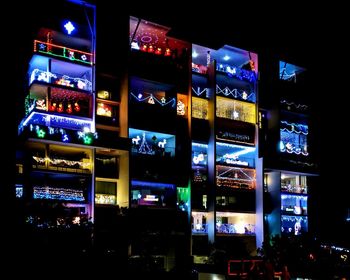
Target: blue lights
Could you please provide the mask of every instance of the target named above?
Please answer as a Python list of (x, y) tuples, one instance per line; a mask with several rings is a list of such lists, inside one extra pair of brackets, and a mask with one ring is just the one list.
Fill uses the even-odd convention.
[(74, 30), (76, 29), (74, 25), (73, 25), (71, 21), (67, 21), (64, 26), (65, 29), (68, 35), (71, 35)]
[(84, 120), (80, 119), (54, 115), (45, 113), (32, 112), (22, 123), (19, 128), (20, 132), (22, 131), (24, 127), (28, 124), (39, 125), (43, 125), (49, 127), (58, 127), (68, 129), (78, 130), (89, 129), (89, 131), (92, 131), (92, 121)]
[(132, 180), (131, 183), (132, 186), (146, 187), (163, 188), (169, 188), (174, 189), (175, 187), (175, 185), (173, 184), (161, 183), (151, 182), (135, 180)]

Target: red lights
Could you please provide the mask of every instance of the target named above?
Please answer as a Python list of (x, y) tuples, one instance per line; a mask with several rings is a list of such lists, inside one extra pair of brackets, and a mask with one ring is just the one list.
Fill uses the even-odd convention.
[(155, 46), (151, 44), (142, 44), (140, 50), (144, 52), (153, 53), (157, 55), (163, 55), (167, 57), (172, 56), (172, 52), (170, 48), (167, 48), (164, 50), (160, 47)]

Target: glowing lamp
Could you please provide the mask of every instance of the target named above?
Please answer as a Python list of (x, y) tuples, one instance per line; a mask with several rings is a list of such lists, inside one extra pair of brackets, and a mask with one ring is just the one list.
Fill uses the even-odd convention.
[(162, 49), (158, 47), (155, 52), (155, 54), (160, 55), (162, 53)]
[(147, 49), (147, 45), (145, 44), (143, 45), (142, 46), (141, 51), (145, 51), (146, 53)]
[(153, 53), (154, 52), (154, 48), (151, 44), (148, 49), (149, 54), (150, 53)]
[(164, 55), (167, 56), (171, 56), (171, 52), (170, 48), (166, 48), (165, 53)]

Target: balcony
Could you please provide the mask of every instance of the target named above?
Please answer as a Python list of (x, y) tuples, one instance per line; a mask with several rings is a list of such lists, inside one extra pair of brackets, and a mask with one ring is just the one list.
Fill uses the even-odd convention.
[(33, 111), (40, 112), (49, 112), (55, 115), (60, 115), (70, 117), (75, 117), (92, 118), (92, 95), (67, 89), (57, 88), (56, 87), (52, 88), (44, 84), (32, 84), (30, 91), (25, 101), (25, 114), (28, 115)]
[(42, 82), (50, 84), (57, 85), (65, 87), (72, 89), (84, 90), (85, 91), (91, 92), (92, 90), (92, 82), (85, 78), (73, 77), (71, 77), (65, 74), (53, 73), (48, 71), (44, 71), (37, 68), (31, 72), (30, 77), (29, 85), (30, 85), (34, 82)]
[(57, 58), (71, 62), (75, 62), (87, 65), (92, 65), (93, 63), (93, 54), (91, 53), (62, 46), (50, 43), (37, 40), (34, 40), (34, 53), (36, 53), (49, 56)]

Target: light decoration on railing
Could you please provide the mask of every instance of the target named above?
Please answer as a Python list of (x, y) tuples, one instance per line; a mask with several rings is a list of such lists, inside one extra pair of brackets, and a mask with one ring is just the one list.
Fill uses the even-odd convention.
[(198, 86), (196, 90), (193, 86), (192, 88), (192, 92), (196, 94), (198, 96), (202, 96), (200, 95), (204, 94), (204, 97), (206, 98), (210, 97), (208, 95), (208, 88), (204, 88), (202, 89), (199, 87)]
[(299, 185), (285, 184), (281, 184), (281, 191), (284, 192), (293, 193), (297, 193), (306, 194), (307, 192), (308, 187), (305, 185)]
[(35, 102), (35, 109), (46, 111), (47, 109), (46, 104), (46, 100), (44, 99), (37, 99)]
[(52, 158), (47, 157), (43, 158), (41, 157), (33, 156), (34, 161), (38, 163), (39, 164), (47, 164), (55, 166), (64, 166), (72, 168), (76, 167), (84, 169), (91, 169), (91, 164), (90, 162), (78, 161), (68, 160), (64, 159)]
[(141, 102), (146, 102), (153, 105), (156, 104), (158, 104), (162, 106), (166, 106), (170, 105), (171, 107), (175, 108), (176, 102), (176, 98), (172, 98), (169, 100), (167, 102), (165, 97), (162, 97), (160, 100), (152, 94), (145, 94), (139, 93), (137, 97), (134, 93), (130, 92), (130, 96), (133, 97), (136, 101)]
[(255, 82), (256, 80), (256, 76), (255, 72), (243, 69), (225, 64), (217, 64), (216, 70), (219, 72), (228, 73), (226, 74), (230, 77), (235, 77), (241, 80), (245, 80), (251, 82)]
[(192, 71), (198, 73), (203, 74), (207, 74), (208, 69), (207, 66), (202, 65), (198, 64), (196, 64), (192, 62)]
[(77, 88), (82, 90), (91, 91), (92, 89), (92, 82), (87, 79), (84, 79), (76, 77), (71, 77), (67, 75), (65, 75), (55, 74), (48, 71), (43, 71), (39, 69), (34, 69), (31, 74), (29, 84), (31, 84), (35, 81), (39, 81), (66, 86), (66, 87)]
[(37, 53), (47, 54), (48, 55), (65, 59), (71, 61), (75, 61), (86, 64), (92, 65), (93, 61), (93, 54), (91, 53), (81, 51), (50, 43), (51, 42), (46, 42), (35, 40), (34, 41), (34, 52)]
[(173, 184), (164, 183), (152, 182), (146, 181), (132, 180), (131, 183), (132, 186), (135, 187), (143, 187), (166, 188), (174, 189), (175, 187), (175, 185)]
[(300, 134), (301, 133), (305, 135), (308, 135), (308, 126), (303, 124), (294, 123), (290, 123), (286, 121), (281, 121), (281, 129), (282, 131), (286, 131), (290, 133), (296, 133)]
[(83, 130), (84, 128), (88, 128), (90, 132), (92, 128), (92, 121), (82, 120), (82, 119), (60, 116), (58, 116), (45, 113), (32, 112), (26, 119), (25, 118), (19, 127), (20, 132), (27, 124), (39, 125), (43, 125), (49, 127), (56, 127), (77, 130)]
[(216, 168), (216, 185), (219, 187), (228, 187), (238, 189), (254, 190), (256, 186), (256, 174), (254, 169), (249, 169), (217, 165)]
[(216, 225), (216, 229), (217, 233), (226, 234), (237, 234), (254, 235), (255, 233), (255, 225), (241, 222), (235, 224), (229, 223), (223, 223), (217, 222)]
[(115, 195), (103, 194), (96, 193), (95, 196), (95, 203), (97, 204), (114, 205), (116, 204), (116, 197)]
[(280, 101), (281, 104), (285, 104), (290, 110), (291, 107), (295, 107), (298, 110), (307, 110), (308, 108), (308, 106), (303, 104), (299, 104), (292, 101), (290, 102), (284, 99)]
[(60, 141), (65, 142), (84, 143), (82, 144), (91, 145), (94, 140), (98, 139), (98, 133), (96, 132), (93, 133), (88, 131), (88, 129), (85, 130), (87, 131), (77, 131), (71, 130), (69, 131), (62, 128), (49, 127), (30, 124), (29, 127), (29, 131), (35, 133), (36, 137), (41, 138), (45, 138), (49, 140)]
[(256, 96), (254, 92), (249, 93), (249, 94), (244, 90), (236, 89), (238, 88), (230, 89), (230, 88), (226, 86), (225, 88), (221, 89), (219, 85), (216, 85), (216, 92), (217, 94), (221, 94), (227, 97), (231, 95), (233, 98), (240, 99), (246, 101), (255, 102), (256, 100)]
[(281, 139), (280, 141), (279, 148), (281, 152), (286, 152), (291, 154), (293, 153), (298, 155), (301, 154), (307, 157), (308, 153), (307, 148), (307, 144), (308, 126), (303, 124), (291, 123), (285, 121), (281, 121), (280, 135)]
[(59, 188), (47, 186), (41, 187), (43, 186), (34, 186), (33, 189), (33, 198), (36, 199), (49, 199), (56, 200), (77, 201), (85, 201), (85, 198), (82, 190), (73, 189), (69, 188)]

